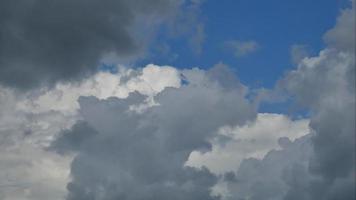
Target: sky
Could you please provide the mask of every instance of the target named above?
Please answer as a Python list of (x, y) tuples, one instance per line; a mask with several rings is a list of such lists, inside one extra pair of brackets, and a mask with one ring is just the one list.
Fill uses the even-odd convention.
[(247, 200), (355, 200), (355, 0), (341, 0), (290, 1), (283, 0), (262, 1), (252, 0), (221, 1), (211, 0), (76, 0), (30, 1), (24, 0), (6, 1), (0, 0), (0, 200)]
[[(341, 9), (346, 7), (349, 3), (347, 0), (340, 0), (312, 1), (302, 0), (297, 2), (278, 0), (268, 1), (248, 1), (244, 0), (230, 1), (222, 0), (224, 1), (205, 1), (200, 8), (200, 17), (203, 24), (204, 22), (204, 40), (209, 41), (208, 44), (202, 44), (203, 50), (199, 53), (195, 53), (186, 49), (190, 47), (186, 42), (182, 42), (185, 38), (174, 38), (166, 42), (170, 45), (174, 46), (171, 53), (177, 55), (176, 59), (172, 60), (171, 55), (164, 57), (159, 54), (152, 58), (145, 59), (144, 63), (170, 64), (181, 68), (198, 66), (202, 68), (207, 68), (219, 62), (224, 62), (234, 69), (242, 82), (254, 87), (273, 87), (276, 81), (281, 78), (286, 71), (294, 68), (290, 53), (292, 45), (303, 45), (307, 47), (309, 53), (313, 55), (317, 54), (325, 45), (322, 38), (323, 34), (333, 26), (338, 15)], [(233, 49), (230, 49), (223, 44), (232, 40), (243, 41), (255, 41), (258, 45), (253, 55), (237, 56), (233, 53)]]

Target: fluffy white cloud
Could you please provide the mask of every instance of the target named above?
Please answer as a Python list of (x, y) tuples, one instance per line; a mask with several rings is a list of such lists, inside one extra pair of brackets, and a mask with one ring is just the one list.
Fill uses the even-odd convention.
[(74, 114), (79, 107), (77, 100), (79, 96), (95, 96), (100, 99), (104, 99), (111, 97), (126, 98), (130, 92), (136, 91), (147, 96), (151, 97), (162, 91), (165, 87), (179, 87), (181, 83), (180, 72), (175, 68), (168, 66), (158, 66), (150, 64), (142, 69), (135, 70), (119, 67), (119, 73), (115, 74), (107, 72), (99, 72), (89, 79), (77, 84), (70, 83), (62, 84), (58, 84), (52, 89), (48, 91), (43, 91), (43, 94), (34, 96), (33, 97), (29, 96), (25, 101), (19, 102), (19, 107), (24, 110), (37, 113), (46, 112), (53, 110), (69, 114)]
[(221, 143), (221, 141), (215, 140), (211, 151), (203, 153), (196, 151), (192, 152), (186, 165), (199, 167), (202, 166), (206, 166), (212, 171), (218, 174), (224, 173), (229, 171), (233, 171), (238, 168), (242, 160), (246, 158), (262, 158), (270, 151), (274, 149), (280, 149), (278, 142), (279, 138), (286, 137), (293, 140), (309, 133), (309, 126), (308, 128), (309, 119), (291, 120), (286, 116), (281, 114), (265, 113), (259, 113), (256, 120), (249, 123), (243, 126), (229, 127), (224, 127), (220, 129), (220, 134), (229, 137), (226, 142)]

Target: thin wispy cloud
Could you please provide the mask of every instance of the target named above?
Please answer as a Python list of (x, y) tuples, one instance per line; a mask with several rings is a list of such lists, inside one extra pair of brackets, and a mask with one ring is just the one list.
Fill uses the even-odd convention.
[(256, 41), (252, 40), (244, 41), (235, 40), (232, 40), (224, 42), (224, 46), (227, 50), (231, 51), (234, 56), (237, 57), (237, 58), (246, 56), (255, 52), (260, 48), (260, 46)]
[(291, 60), (293, 64), (297, 64), (301, 62), (302, 60), (310, 55), (310, 47), (309, 47), (306, 45), (298, 44), (296, 44), (291, 46), (290, 51)]

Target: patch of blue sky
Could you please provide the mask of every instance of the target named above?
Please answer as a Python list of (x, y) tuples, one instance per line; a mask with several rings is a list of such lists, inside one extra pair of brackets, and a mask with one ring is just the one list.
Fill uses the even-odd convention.
[(118, 69), (116, 65), (115, 64), (101, 63), (99, 66), (99, 71), (109, 72), (114, 74), (118, 72)]
[[(272, 89), (280, 78), (287, 72), (296, 67), (292, 60), (290, 48), (294, 45), (306, 45), (312, 56), (317, 54), (321, 49), (325, 48), (323, 37), (326, 31), (333, 27), (341, 9), (350, 5), (350, 1), (345, 0), (229, 0), (205, 0), (202, 6), (200, 19), (204, 23), (205, 35), (205, 40), (202, 46), (202, 52), (198, 55), (191, 47), (187, 35), (173, 37), (169, 36), (166, 26), (159, 30), (157, 38), (149, 48), (148, 56), (144, 59), (139, 61), (136, 65), (143, 66), (149, 63), (160, 65), (169, 65), (179, 68), (189, 68), (196, 67), (207, 69), (220, 62), (229, 65), (236, 74), (242, 83), (252, 89), (265, 88)], [(293, 118), (308, 117), (310, 113), (304, 109), (297, 106), (290, 100), (278, 102), (263, 102), (259, 108), (259, 112), (285, 113)], [(254, 41), (259, 45), (256, 50), (241, 56), (236, 56), (231, 48), (226, 48), (226, 41), (237, 41), (241, 42)], [(107, 65), (104, 69), (111, 69)]]
[[(291, 61), (290, 50), (291, 46), (297, 44), (307, 45), (315, 55), (320, 49), (326, 47), (322, 39), (323, 34), (335, 24), (335, 20), (341, 9), (348, 5), (350, 1), (344, 0), (271, 0), (267, 1), (259, 0), (207, 0), (202, 4), (201, 11), (202, 14), (201, 19), (204, 24), (206, 36), (201, 54), (196, 54), (190, 47), (187, 38), (182, 37), (172, 38), (167, 37), (162, 33), (158, 38), (157, 44), (151, 47), (151, 56), (140, 62), (143, 65), (147, 63), (153, 63), (161, 65), (171, 65), (180, 68), (199, 67), (205, 69), (210, 67), (219, 62), (225, 63), (232, 67), (243, 83), (253, 88), (265, 87), (270, 88), (274, 86), (276, 81), (287, 71), (294, 67)], [(227, 49), (224, 44), (228, 40), (247, 41), (253, 40), (257, 42), (259, 46), (256, 51), (250, 53), (244, 56), (236, 57), (231, 49)]]

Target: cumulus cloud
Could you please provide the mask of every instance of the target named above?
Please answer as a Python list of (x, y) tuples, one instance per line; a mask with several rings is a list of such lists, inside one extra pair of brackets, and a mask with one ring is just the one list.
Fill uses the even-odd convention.
[[(286, 91), (300, 105), (310, 110), (310, 119), (291, 119), (283, 114), (257, 113), (256, 104), (252, 103), (249, 91), (224, 64), (220, 63), (209, 70), (191, 69), (179, 70), (169, 66), (149, 65), (141, 69), (118, 68), (118, 73), (99, 72), (87, 79), (80, 82), (57, 83), (51, 88), (23, 94), (9, 88), (0, 87), (0, 199), (108, 200), (117, 199), (139, 200), (175, 199), (200, 200), (236, 199), (311, 200), (355, 199), (355, 75), (355, 50), (348, 44), (354, 44), (354, 28), (353, 9), (343, 10), (334, 28), (327, 32), (324, 38), (328, 46), (316, 56), (299, 59), (297, 68), (289, 73), (279, 82), (277, 87)], [(162, 4), (150, 4), (158, 1), (106, 1), (100, 5), (92, 1), (86, 3), (65, 1), (41, 4), (35, 1), (6, 2), (7, 10), (0, 6), (0, 41), (5, 43), (0, 50), (0, 76), (1, 84), (25, 88), (33, 87), (44, 82), (75, 79), (77, 75), (88, 72), (86, 67), (96, 63), (106, 52), (113, 51), (120, 55), (127, 55), (140, 49), (136, 45), (140, 37), (128, 34), (135, 28), (136, 19), (143, 17), (150, 18), (176, 9), (179, 3), (175, 1), (166, 1)], [(79, 38), (76, 46), (63, 53), (63, 45), (67, 45), (67, 33)], [(246, 55), (257, 48), (252, 40), (250, 44), (237, 48), (238, 56)], [(30, 72), (29, 77), (13, 82), (22, 74), (24, 69)], [(93, 13), (89, 18), (103, 27), (98, 27), (87, 20), (85, 13)], [(47, 72), (47, 63), (53, 64), (54, 72)], [(74, 66), (80, 67), (68, 75), (68, 69)], [(198, 46), (204, 41), (198, 37)], [(61, 64), (67, 64), (66, 68), (60, 69)], [(42, 19), (41, 15), (47, 15), (49, 19)], [(116, 13), (118, 6), (123, 12)], [(16, 46), (10, 48), (8, 41)], [(29, 67), (15, 67), (24, 64)], [(198, 5), (201, 1), (191, 1)], [(79, 8), (77, 13), (71, 8)], [(23, 45), (27, 41), (32, 45)], [(38, 59), (45, 55), (47, 59)], [(57, 28), (66, 29), (60, 32)], [(90, 30), (82, 32), (82, 28)]]
[[(100, 99), (104, 99), (111, 97), (126, 98), (130, 92), (136, 91), (149, 97), (152, 97), (163, 90), (166, 87), (180, 87), (181, 81), (180, 72), (175, 68), (168, 66), (159, 66), (150, 64), (143, 68), (134, 70), (119, 66), (119, 73), (115, 74), (108, 72), (100, 72), (95, 74), (94, 76), (79, 83), (59, 83), (50, 90), (45, 89), (37, 95), (29, 95), (22, 101), (17, 104), (20, 108), (29, 112), (39, 113), (51, 111), (59, 111), (66, 114), (72, 114), (76, 112), (79, 107), (77, 100), (80, 96), (95, 96)], [(53, 102), (57, 102), (54, 105)]]
[[(311, 134), (299, 138), (292, 142), (285, 138), (278, 140), (283, 149), (270, 151), (263, 159), (244, 159), (235, 173), (227, 173), (224, 178), (228, 192), (227, 199), (257, 199), (289, 200), (293, 199), (306, 200), (323, 199), (327, 200), (336, 199), (355, 199), (355, 64), (355, 49), (346, 47), (345, 39), (351, 44), (354, 43), (354, 29), (345, 25), (354, 20), (354, 7), (343, 11), (335, 27), (326, 33), (325, 38), (332, 37), (332, 42), (328, 43), (327, 48), (321, 51), (318, 56), (305, 58), (301, 60), (296, 69), (290, 72), (280, 82), (278, 87), (283, 88), (292, 96), (299, 105), (308, 108), (311, 112), (310, 126)], [(345, 38), (346, 35), (352, 35), (352, 37)]]
[[(350, 179), (344, 187), (354, 188), (355, 183), (353, 179), (355, 170), (355, 79), (354, 75), (355, 71), (355, 61), (354, 52), (341, 52), (327, 49), (321, 52), (320, 57), (311, 58), (300, 64), (297, 70), (290, 73), (286, 79), (288, 90), (297, 97), (300, 103), (310, 108), (314, 114), (311, 120), (310, 126), (314, 133), (312, 140), (314, 153), (310, 157), (309, 172), (314, 175), (319, 175), (324, 179), (316, 184), (325, 192), (315, 191), (311, 191), (311, 197), (322, 199), (330, 199), (334, 194), (328, 194), (338, 181), (346, 179)], [(355, 199), (355, 194), (353, 190), (347, 190), (345, 195), (346, 199)]]
[[(63, 148), (73, 145), (78, 153), (71, 165), (71, 172), (72, 180), (68, 185), (68, 194), (67, 199), (113, 199), (122, 198), (135, 200), (140, 199), (218, 199), (219, 197), (211, 195), (211, 190), (218, 178), (206, 168), (193, 168), (184, 165), (193, 150), (205, 151), (211, 148), (210, 139), (215, 137), (219, 127), (226, 125), (242, 125), (255, 117), (255, 109), (245, 97), (245, 91), (238, 87), (222, 87), (215, 71), (210, 72), (194, 69), (181, 71), (187, 83), (178, 88), (167, 88), (154, 97), (158, 105), (147, 108), (144, 112), (137, 112), (129, 107), (143, 101), (145, 97), (137, 93), (130, 94), (127, 99), (120, 99), (113, 97), (103, 100), (93, 97), (80, 97), (79, 101), (81, 117), (85, 123), (78, 124), (68, 132), (53, 143), (53, 149), (59, 152)], [(91, 134), (87, 130), (87, 125), (97, 133)]]
[[(301, 173), (306, 173), (308, 161), (308, 156), (312, 151), (312, 147), (310, 139), (310, 134), (297, 139), (293, 142), (286, 138), (281, 139), (280, 142), (282, 149), (278, 150), (272, 150), (262, 159), (251, 158), (243, 160), (236, 173), (226, 173), (224, 179), (227, 183), (228, 192), (225, 196), (225, 199), (231, 200), (236, 199), (272, 200), (295, 199), (305, 199), (303, 197), (304, 193), (300, 193), (300, 198), (289, 198), (286, 196), (287, 192), (290, 188), (285, 179), (289, 178), (292, 184), (301, 182), (300, 186), (305, 187), (303, 192), (307, 191), (308, 185), (305, 184), (306, 180), (299, 174), (293, 174), (294, 170)], [(293, 177), (286, 177), (288, 172), (291, 172), (290, 176), (295, 176)]]
[(68, 128), (77, 120), (72, 117), (64, 115), (58, 112), (49, 112), (36, 114), (22, 110), (17, 104), (25, 99), (8, 89), (0, 88), (0, 178), (0, 199), (22, 199), (33, 200), (46, 199), (63, 200), (66, 191), (64, 186), (69, 180), (69, 165), (72, 158), (65, 156), (59, 156), (58, 154), (44, 151), (43, 147), (52, 141), (54, 133), (57, 133), (64, 129)]
[(204, 166), (208, 167), (212, 171), (217, 174), (222, 174), (237, 169), (244, 158), (257, 158), (261, 159), (270, 151), (274, 149), (276, 150), (280, 149), (278, 142), (278, 139), (282, 137), (287, 137), (292, 140), (293, 140), (309, 133), (309, 127), (308, 129), (309, 119), (291, 120), (286, 116), (281, 114), (265, 113), (259, 113), (256, 120), (242, 126), (232, 127), (222, 127), (218, 133), (225, 137), (226, 142), (218, 140), (212, 142), (213, 144), (212, 151), (203, 153), (196, 151), (192, 152), (186, 165), (199, 167)]
[[(193, 150), (208, 151), (211, 147), (210, 139), (215, 137), (220, 126), (228, 125), (233, 126), (237, 124), (242, 125), (255, 117), (255, 107), (246, 100), (247, 88), (240, 83), (224, 64), (219, 64), (208, 71), (196, 69), (180, 71), (172, 67), (149, 65), (141, 69), (132, 69), (120, 68), (117, 74), (102, 72), (80, 83), (60, 83), (51, 89), (32, 93), (19, 94), (8, 88), (0, 88), (1, 112), (0, 110), (1, 164), (1, 197), (5, 199), (21, 198), (26, 199), (55, 199), (87, 197), (98, 198), (112, 198), (109, 193), (120, 183), (131, 184), (139, 184), (137, 195), (153, 194), (152, 198), (175, 195), (179, 198), (190, 199), (217, 199), (210, 193), (218, 178), (206, 168), (192, 168), (184, 165)], [(92, 189), (81, 183), (83, 177), (77, 171), (76, 162), (80, 167), (87, 162), (103, 164), (98, 168), (88, 169), (93, 176)], [(106, 171), (116, 175), (102, 186), (100, 180), (104, 180), (106, 176), (99, 172), (104, 166), (116, 168)], [(113, 137), (114, 146), (126, 143), (119, 149), (103, 148), (109, 143), (102, 141)], [(162, 170), (163, 179), (155, 180), (155, 173), (162, 173), (155, 168)], [(68, 186), (68, 192), (63, 186), (71, 180), (68, 176), (70, 170), (73, 180)], [(143, 103), (147, 105), (144, 110), (131, 109)], [(88, 153), (94, 151), (90, 158), (82, 160), (82, 156)], [(111, 159), (114, 163), (119, 162), (120, 171), (107, 159)], [(132, 164), (134, 169), (130, 170), (126, 167)], [(162, 188), (167, 189), (167, 193), (161, 193)], [(137, 157), (138, 151), (142, 151), (142, 156)], [(129, 174), (128, 179), (120, 179)], [(117, 123), (120, 118), (125, 121)], [(81, 193), (83, 189), (89, 193)], [(147, 181), (153, 181), (151, 186)], [(120, 140), (125, 137), (126, 142)], [(101, 152), (101, 147), (106, 152)], [(17, 167), (12, 167), (15, 162)]]
[(337, 22), (335, 27), (327, 32), (324, 36), (324, 41), (332, 47), (345, 51), (355, 51), (355, 26), (356, 22), (355, 13), (355, 0), (350, 1), (351, 4), (352, 2), (352, 8), (342, 10), (341, 15), (337, 18)]
[(17, 199), (34, 200), (44, 200), (46, 199), (61, 200), (65, 199), (66, 189), (65, 185), (69, 180), (69, 165), (72, 158), (61, 156), (55, 153), (43, 151), (41, 148), (37, 148), (32, 144), (22, 143), (21, 147), (17, 146), (13, 147), (5, 147), (0, 144), (0, 170), (0, 199), (9, 200)]
[[(166, 87), (180, 87), (180, 72), (173, 67), (149, 65), (144, 68), (134, 70), (120, 67), (119, 74), (101, 72), (90, 78), (80, 83), (74, 83), (58, 84), (50, 90), (22, 94), (8, 88), (0, 87), (0, 180), (0, 199), (10, 199), (45, 200), (50, 199), (61, 200), (65, 198), (67, 191), (65, 186), (69, 181), (70, 164), (73, 158), (76, 148), (80, 148), (82, 137), (89, 135), (90, 127), (79, 124), (70, 129), (81, 117), (78, 113), (79, 105), (77, 101), (79, 96), (88, 96), (93, 95), (100, 99), (105, 99), (112, 96), (120, 98), (126, 98), (130, 92), (136, 91), (146, 95), (148, 99), (160, 92)], [(86, 133), (72, 136), (67, 131), (81, 131)], [(55, 137), (57, 142), (51, 143)], [(144, 104), (152, 105), (150, 101)], [(48, 151), (55, 149), (59, 151)], [(67, 144), (68, 140), (72, 142)], [(61, 151), (57, 149), (66, 149)]]
[[(75, 80), (94, 73), (101, 59), (109, 54), (117, 56), (122, 59), (128, 56), (137, 55), (144, 47), (145, 42), (149, 37), (151, 31), (156, 25), (172, 18), (181, 6), (181, 1), (171, 0), (140, 0), (136, 1), (124, 0), (111, 0), (99, 1), (95, 0), (85, 1), (58, 0), (49, 2), (19, 0), (17, 1), (1, 1), (0, 6), (0, 83), (9, 86), (26, 89), (41, 85), (50, 86), (59, 81)], [(142, 19), (150, 26), (143, 26)], [(142, 32), (146, 34), (137, 34)]]

